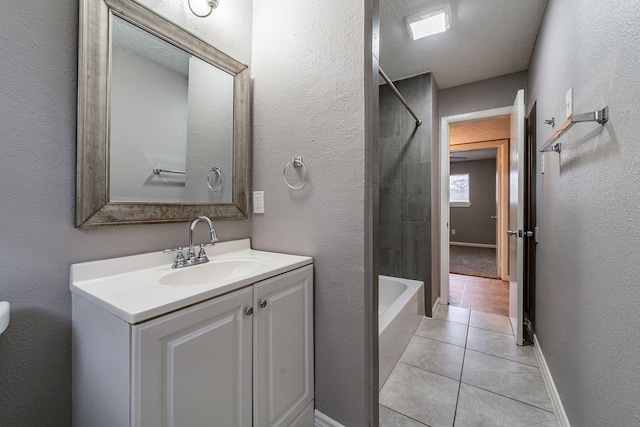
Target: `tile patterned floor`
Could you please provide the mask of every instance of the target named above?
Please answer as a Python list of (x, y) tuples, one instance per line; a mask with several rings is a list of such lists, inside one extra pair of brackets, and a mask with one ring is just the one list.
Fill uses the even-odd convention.
[(531, 426), (558, 427), (557, 421), (533, 348), (529, 346), (522, 347), (515, 345), (508, 317), (452, 306), (440, 306), (434, 319), (424, 318), (380, 393), (380, 427), (468, 426), (503, 426), (508, 427)]
[(450, 274), (450, 289), (449, 304), (453, 306), (462, 307), (474, 310), (508, 316), (509, 290), (509, 283), (501, 280), (455, 274)]

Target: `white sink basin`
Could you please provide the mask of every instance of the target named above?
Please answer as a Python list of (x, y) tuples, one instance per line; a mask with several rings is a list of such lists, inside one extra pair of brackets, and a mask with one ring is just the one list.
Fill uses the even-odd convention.
[(240, 277), (245, 276), (264, 268), (267, 264), (266, 259), (256, 258), (247, 258), (240, 258), (217, 260), (212, 260), (205, 264), (181, 268), (174, 271), (161, 277), (157, 282), (163, 285), (174, 286), (206, 285), (212, 283), (231, 280)]
[(70, 288), (74, 298), (81, 297), (90, 301), (126, 321), (133, 324), (230, 292), (277, 275), (313, 263), (313, 258), (252, 250), (249, 239), (219, 243), (212, 247), (207, 247), (206, 252), (209, 259), (208, 263), (176, 269), (170, 268), (176, 255), (159, 252), (75, 264), (71, 266), (71, 281)]

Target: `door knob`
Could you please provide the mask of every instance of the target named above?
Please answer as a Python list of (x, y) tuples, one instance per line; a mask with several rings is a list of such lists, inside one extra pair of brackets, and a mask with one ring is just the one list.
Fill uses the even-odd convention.
[(261, 303), (259, 304), (261, 308), (265, 308), (267, 305), (267, 301), (263, 299), (259, 302)]
[(248, 307), (245, 312), (247, 316), (251, 316), (252, 315), (254, 311), (253, 307)]
[(525, 232), (522, 230), (517, 230), (513, 231), (511, 230), (507, 230), (507, 235), (510, 236), (514, 236), (522, 238), (523, 237), (533, 237), (534, 235), (535, 234), (531, 231), (527, 231)]

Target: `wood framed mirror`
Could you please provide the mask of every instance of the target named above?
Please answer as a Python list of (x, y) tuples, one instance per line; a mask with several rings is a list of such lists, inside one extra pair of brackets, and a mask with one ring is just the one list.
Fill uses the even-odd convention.
[(80, 17), (78, 96), (76, 227), (94, 227), (114, 225), (189, 221), (200, 214), (214, 219), (246, 219), (248, 214), (250, 127), (249, 71), (248, 67), (145, 7), (131, 0), (80, 0)]

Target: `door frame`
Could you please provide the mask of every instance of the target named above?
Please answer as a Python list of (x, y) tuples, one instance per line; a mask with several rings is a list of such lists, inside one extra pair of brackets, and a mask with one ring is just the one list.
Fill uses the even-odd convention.
[[(511, 114), (511, 106), (443, 117), (441, 118), (440, 127), (440, 226), (440, 300), (444, 305), (448, 304), (449, 298), (449, 264), (450, 258), (449, 247), (450, 243), (449, 224), (450, 220), (449, 203), (449, 199), (450, 151), (450, 125), (452, 124), (506, 116)], [(507, 215), (499, 213), (499, 232), (501, 232), (500, 226), (504, 223), (504, 231), (501, 235), (506, 236)], [(508, 274), (508, 269), (501, 268), (501, 275)], [(502, 250), (507, 247), (506, 242), (502, 246)], [(500, 257), (504, 262), (508, 258)], [(499, 156), (501, 149), (498, 149)], [(508, 156), (506, 165), (508, 165)]]

